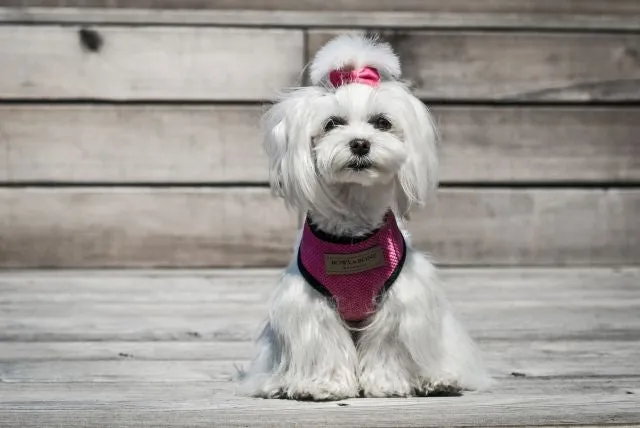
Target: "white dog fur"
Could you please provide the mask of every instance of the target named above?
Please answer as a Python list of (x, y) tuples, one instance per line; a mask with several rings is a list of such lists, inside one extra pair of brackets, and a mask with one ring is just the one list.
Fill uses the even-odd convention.
[[(392, 209), (398, 219), (405, 219), (411, 209), (423, 205), (437, 185), (437, 134), (428, 110), (400, 80), (400, 62), (388, 44), (357, 36), (341, 36), (331, 41), (318, 52), (310, 67), (312, 86), (293, 90), (286, 94), (270, 109), (264, 120), (265, 146), (269, 158), (272, 188), (289, 206), (309, 215), (312, 222), (328, 234), (360, 237), (379, 227), (387, 210)], [(480, 389), (490, 383), (476, 347), (454, 316), (438, 284), (435, 268), (425, 256), (411, 248), (408, 234), (403, 230), (407, 244), (406, 262), (400, 275), (369, 320), (356, 327), (345, 322), (328, 299), (306, 283), (297, 266), (297, 253), (278, 283), (265, 325), (257, 341), (257, 355), (242, 379), (244, 392), (256, 397), (322, 400), (334, 400), (360, 396), (383, 397), (455, 393), (463, 389)], [(348, 84), (334, 88), (326, 81), (329, 71), (345, 67), (357, 69), (365, 66), (375, 67), (381, 75), (381, 85)], [(354, 137), (370, 141), (370, 168), (357, 170), (347, 167), (353, 159), (348, 144)], [(368, 123), (373, 115), (383, 114), (391, 123), (391, 129), (383, 132)], [(345, 118), (347, 122), (325, 133), (325, 126), (331, 117)]]

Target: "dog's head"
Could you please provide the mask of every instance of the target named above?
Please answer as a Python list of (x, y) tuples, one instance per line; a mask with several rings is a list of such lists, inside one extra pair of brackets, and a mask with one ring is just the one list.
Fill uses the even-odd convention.
[(270, 176), (272, 188), (292, 206), (305, 210), (315, 206), (323, 195), (332, 194), (331, 189), (350, 189), (395, 184), (391, 203), (401, 216), (408, 212), (411, 206), (423, 204), (430, 190), (435, 187), (437, 179), (436, 132), (427, 109), (399, 79), (400, 67), (398, 59), (388, 44), (372, 39), (353, 36), (341, 36), (331, 41), (318, 52), (310, 67), (311, 86), (293, 90), (284, 95), (269, 111), (264, 119), (265, 147), (270, 160)]

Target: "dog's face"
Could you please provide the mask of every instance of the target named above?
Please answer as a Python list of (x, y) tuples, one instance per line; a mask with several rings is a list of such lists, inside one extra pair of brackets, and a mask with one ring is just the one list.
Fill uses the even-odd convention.
[(384, 82), (376, 87), (360, 84), (344, 85), (334, 90), (321, 87), (308, 87), (293, 91), (272, 107), (265, 119), (265, 147), (270, 160), (272, 186), (289, 204), (304, 210), (318, 203), (320, 196), (332, 188), (348, 186), (373, 186), (387, 184), (395, 180), (398, 184), (395, 204), (402, 213), (413, 203), (423, 203), (427, 192), (436, 182), (436, 156), (435, 147), (436, 135), (429, 113), (422, 103), (400, 82)]
[(317, 115), (311, 124), (310, 148), (319, 177), (327, 183), (355, 183), (367, 186), (391, 181), (398, 173), (409, 155), (401, 118), (402, 106), (397, 100), (390, 100), (384, 97), (384, 92), (377, 91), (366, 85), (347, 85), (340, 88), (334, 93), (330, 93), (315, 102)]

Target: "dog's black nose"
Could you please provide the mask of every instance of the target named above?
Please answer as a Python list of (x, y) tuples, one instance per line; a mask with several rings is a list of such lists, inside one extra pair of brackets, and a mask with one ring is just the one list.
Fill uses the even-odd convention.
[(355, 139), (351, 140), (349, 144), (351, 152), (355, 155), (360, 156), (365, 156), (369, 153), (370, 149), (370, 142), (364, 139)]

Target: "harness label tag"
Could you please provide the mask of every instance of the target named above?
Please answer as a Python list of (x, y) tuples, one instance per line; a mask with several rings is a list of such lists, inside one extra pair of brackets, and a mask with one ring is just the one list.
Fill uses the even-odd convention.
[(376, 246), (357, 253), (349, 254), (324, 254), (325, 264), (325, 271), (327, 275), (353, 274), (366, 271), (383, 266), (385, 263), (383, 248)]

